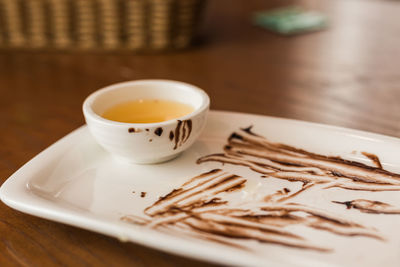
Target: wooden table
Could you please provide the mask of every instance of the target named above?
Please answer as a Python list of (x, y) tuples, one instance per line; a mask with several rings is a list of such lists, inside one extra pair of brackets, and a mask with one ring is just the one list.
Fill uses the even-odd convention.
[[(136, 55), (125, 53), (10, 52), (0, 51), (0, 116), (1, 120), (0, 183), (4, 182), (11, 174), (38, 153), (57, 140), (84, 123), (80, 106), (87, 95), (98, 88), (120, 81), (150, 78), (157, 78), (181, 80), (204, 88), (210, 94), (213, 109), (231, 110), (298, 119), (342, 126), (400, 137), (400, 26), (398, 19), (400, 12), (400, 3), (388, 1), (363, 1), (359, 0), (331, 1), (301, 1), (296, 3), (324, 12), (331, 17), (331, 28), (324, 31), (292, 37), (282, 37), (253, 26), (249, 20), (251, 12), (281, 5), (290, 4), (295, 1), (239, 1), (221, 0), (209, 2), (204, 30), (204, 43), (189, 50), (164, 54)], [(115, 239), (98, 234), (23, 214), (0, 203), (0, 266), (78, 266), (83, 265), (112, 266), (203, 266), (204, 263), (171, 255), (130, 243), (122, 243)]]

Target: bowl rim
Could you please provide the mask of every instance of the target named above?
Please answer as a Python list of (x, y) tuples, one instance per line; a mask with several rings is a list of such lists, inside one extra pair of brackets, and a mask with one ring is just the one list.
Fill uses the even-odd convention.
[[(181, 121), (188, 120), (191, 118), (208, 109), (210, 104), (210, 99), (207, 93), (202, 89), (194, 85), (180, 81), (163, 79), (143, 79), (139, 80), (135, 80), (117, 83), (101, 88), (95, 91), (88, 96), (86, 98), (83, 103), (82, 108), (85, 119), (89, 118), (101, 124), (111, 126), (122, 127), (145, 128), (150, 128), (164, 126), (174, 123), (179, 120)], [(176, 85), (183, 86), (187, 89), (199, 94), (201, 98), (201, 105), (192, 112), (186, 115), (169, 120), (160, 122), (150, 123), (134, 123), (120, 122), (107, 119), (104, 118), (98, 114), (92, 109), (92, 105), (97, 98), (107, 92), (119, 89), (124, 86), (152, 84), (156, 84), (167, 83), (171, 85)]]

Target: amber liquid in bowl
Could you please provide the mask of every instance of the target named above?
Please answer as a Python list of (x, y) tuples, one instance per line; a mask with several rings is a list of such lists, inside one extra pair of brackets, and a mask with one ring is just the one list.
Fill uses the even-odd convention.
[(194, 107), (190, 105), (175, 101), (150, 99), (151, 100), (141, 99), (121, 103), (114, 106), (105, 111), (102, 115), (103, 118), (119, 122), (132, 123), (152, 123), (161, 122), (181, 117), (186, 115), (194, 111)]

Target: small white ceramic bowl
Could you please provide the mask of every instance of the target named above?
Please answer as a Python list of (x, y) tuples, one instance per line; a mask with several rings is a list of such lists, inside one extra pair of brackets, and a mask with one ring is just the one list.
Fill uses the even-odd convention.
[[(205, 125), (210, 101), (208, 95), (201, 89), (192, 85), (177, 81), (161, 80), (139, 80), (115, 84), (96, 91), (86, 98), (83, 104), (83, 111), (85, 119), (91, 133), (99, 144), (117, 158), (134, 163), (146, 164), (163, 162), (175, 157), (192, 145), (199, 136)], [(140, 99), (149, 99), (172, 100), (188, 104), (194, 107), (194, 111), (191, 113), (182, 117), (171, 120), (155, 123), (126, 123), (113, 121), (100, 117), (106, 110), (115, 105), (123, 102)]]

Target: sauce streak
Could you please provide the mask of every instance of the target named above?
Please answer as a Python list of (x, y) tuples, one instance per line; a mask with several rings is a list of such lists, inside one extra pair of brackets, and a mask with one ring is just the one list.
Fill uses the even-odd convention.
[[(229, 172), (223, 169), (215, 169), (201, 174), (190, 179), (179, 187), (162, 196), (143, 211), (146, 218), (127, 216), (120, 219), (126, 221), (169, 232), (182, 232), (188, 235), (232, 246), (248, 249), (240, 240), (254, 240), (259, 242), (303, 249), (309, 249), (321, 252), (331, 252), (328, 241), (326, 245), (314, 243), (311, 236), (306, 236), (287, 226), (296, 225), (347, 237), (361, 236), (383, 241), (385, 240), (375, 228), (369, 227), (338, 214), (318, 207), (312, 207), (294, 200), (315, 186), (322, 190), (327, 190), (334, 187), (349, 190), (376, 191), (400, 191), (400, 175), (383, 169), (378, 156), (364, 152), (362, 153), (372, 160), (377, 167), (369, 166), (359, 162), (351, 161), (334, 156), (327, 156), (310, 152), (283, 144), (270, 142), (265, 138), (252, 132), (252, 128), (248, 127), (232, 133), (222, 153), (212, 154), (199, 158), (197, 163), (218, 162), (248, 168), (257, 173), (256, 178), (261, 180), (273, 178), (302, 183), (301, 188), (296, 190), (285, 187), (256, 201), (231, 202), (229, 195), (239, 193), (246, 186), (247, 178)], [(349, 201), (332, 201), (333, 203), (344, 205), (349, 209), (356, 209), (362, 212), (372, 214), (400, 214), (400, 210), (384, 202), (360, 199)], [(168, 135), (175, 143), (175, 149), (189, 138), (192, 126), (190, 121), (178, 121), (176, 129)]]

